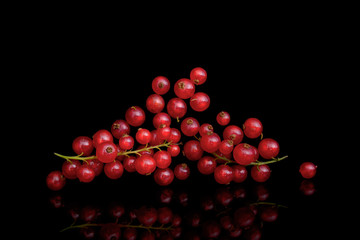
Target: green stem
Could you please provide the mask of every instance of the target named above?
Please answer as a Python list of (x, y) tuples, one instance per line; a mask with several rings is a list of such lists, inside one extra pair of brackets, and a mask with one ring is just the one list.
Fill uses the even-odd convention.
[[(150, 231), (151, 230), (162, 230), (167, 231), (172, 229), (172, 227), (171, 225), (167, 227), (159, 226), (161, 227), (148, 226), (140, 225), (122, 224), (117, 224), (118, 227), (123, 228), (133, 228), (146, 229)], [(104, 225), (104, 224), (89, 223), (85, 223), (85, 224), (76, 225), (72, 225), (61, 230), (59, 231), (62, 232), (63, 232), (67, 230), (78, 228), (96, 227), (100, 227)]]
[[(245, 166), (254, 165), (259, 165), (257, 166), (262, 165), (269, 164), (273, 163), (278, 162), (287, 158), (288, 157), (286, 154), (286, 156), (279, 158), (273, 158), (272, 160), (266, 161), (256, 161), (251, 163)], [(237, 163), (237, 162), (221, 156), (216, 153), (212, 153), (216, 158), (214, 159), (220, 159), (226, 161), (225, 165), (226, 164), (233, 163)]]
[(249, 204), (252, 205), (268, 205), (277, 207), (288, 208), (287, 206), (275, 203), (269, 202), (256, 202), (254, 203)]

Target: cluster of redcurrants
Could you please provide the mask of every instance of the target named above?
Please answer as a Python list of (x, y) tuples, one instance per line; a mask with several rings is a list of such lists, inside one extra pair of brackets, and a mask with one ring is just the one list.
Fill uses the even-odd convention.
[[(124, 169), (129, 172), (137, 172), (143, 175), (153, 174), (155, 181), (160, 185), (168, 185), (176, 178), (182, 180), (189, 178), (190, 168), (186, 163), (179, 163), (171, 170), (172, 158), (181, 154), (180, 143), (182, 135), (195, 138), (185, 142), (182, 152), (187, 159), (193, 161), (198, 161), (197, 168), (203, 174), (213, 174), (216, 181), (221, 184), (227, 184), (232, 181), (240, 183), (247, 178), (247, 170), (245, 166), (252, 165), (251, 176), (256, 182), (263, 182), (269, 179), (271, 171), (268, 164), (280, 161), (288, 157), (276, 158), (280, 150), (278, 142), (270, 138), (263, 138), (263, 126), (260, 120), (256, 118), (248, 118), (241, 127), (234, 125), (230, 125), (230, 113), (223, 111), (219, 112), (216, 117), (217, 124), (225, 127), (222, 134), (223, 139), (215, 132), (213, 126), (208, 123), (201, 124), (195, 117), (185, 117), (180, 124), (180, 129), (171, 126), (172, 118), (180, 122), (187, 112), (187, 104), (184, 100), (189, 99), (189, 105), (194, 111), (202, 112), (210, 107), (210, 98), (205, 92), (195, 92), (196, 85), (202, 85), (207, 80), (207, 72), (198, 66), (192, 70), (189, 79), (183, 78), (174, 83), (174, 90), (176, 97), (170, 99), (166, 104), (162, 96), (170, 90), (170, 82), (165, 76), (159, 76), (152, 80), (152, 88), (154, 92), (146, 99), (146, 108), (150, 113), (155, 114), (152, 119), (154, 130), (139, 128), (145, 122), (146, 115), (142, 107), (136, 106), (129, 107), (125, 114), (125, 120), (121, 119), (117, 120), (112, 124), (111, 131), (103, 129), (96, 132), (92, 138), (85, 136), (77, 137), (73, 142), (72, 147), (77, 156), (66, 156), (56, 153), (54, 154), (66, 160), (62, 167), (62, 171), (52, 171), (47, 178), (47, 186), (54, 191), (63, 188), (66, 179), (78, 179), (82, 182), (90, 182), (103, 171), (110, 179), (118, 179), (123, 175)], [(316, 172), (316, 166), (308, 161), (301, 166), (300, 171), (305, 178), (312, 178)], [(242, 142), (244, 135), (250, 139), (261, 138), (258, 147)], [(130, 135), (131, 127), (137, 127), (138, 129), (134, 137)], [(258, 161), (260, 156), (269, 161)], [(135, 140), (139, 145), (135, 151)], [(114, 138), (118, 140), (118, 144), (114, 143)], [(96, 153), (91, 156), (95, 147)], [(203, 155), (207, 152), (211, 155)], [(164, 147), (168, 150), (160, 149)], [(167, 111), (163, 111), (165, 107)]]

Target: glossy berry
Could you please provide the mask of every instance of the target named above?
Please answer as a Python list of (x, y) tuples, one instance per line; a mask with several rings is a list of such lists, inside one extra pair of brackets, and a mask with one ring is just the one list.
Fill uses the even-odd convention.
[(189, 166), (185, 163), (181, 163), (183, 164), (179, 164), (175, 166), (174, 171), (175, 177), (180, 180), (184, 180), (188, 178), (190, 174), (190, 170)]
[(216, 167), (214, 171), (214, 175), (215, 181), (221, 184), (228, 184), (233, 180), (234, 174), (233, 170), (230, 166), (226, 165), (220, 165)]
[(236, 165), (232, 166), (232, 167), (234, 175), (233, 178), (233, 182), (240, 183), (245, 181), (247, 177), (248, 173), (246, 168), (243, 166), (239, 165)]
[(212, 125), (208, 123), (205, 123), (201, 125), (199, 131), (200, 136), (203, 136), (213, 132), (214, 130)]
[(77, 170), (77, 178), (78, 178), (80, 182), (84, 182), (87, 183), (92, 181), (95, 177), (95, 172), (93, 168), (89, 165), (85, 163), (86, 164), (82, 164)]
[(163, 76), (158, 76), (154, 78), (152, 82), (152, 88), (155, 93), (161, 95), (165, 94), (169, 91), (170, 87), (170, 83), (168, 79), (169, 78), (167, 78)]
[(145, 122), (145, 113), (142, 108), (141, 108), (138, 106), (133, 106), (129, 108), (128, 108), (126, 112), (125, 113), (125, 118), (128, 124), (135, 127), (139, 127), (141, 125)]
[(49, 173), (46, 179), (46, 183), (48, 188), (54, 191), (57, 191), (61, 189), (65, 186), (66, 180), (66, 179), (62, 173), (62, 172), (56, 170)]
[(174, 179), (174, 175), (173, 171), (169, 168), (162, 169), (158, 168), (155, 172), (154, 175), (154, 179), (157, 184), (161, 186), (166, 186), (170, 184)]
[(232, 140), (234, 145), (238, 145), (243, 139), (243, 132), (240, 127), (239, 127), (235, 125), (230, 125), (226, 127), (223, 132), (223, 139), (227, 139)]
[(157, 113), (153, 118), (153, 125), (157, 130), (160, 126), (164, 127), (165, 126), (170, 127), (171, 123), (171, 119), (170, 115), (164, 112), (159, 112), (161, 113)]
[(256, 158), (256, 154), (253, 146), (250, 145), (246, 143), (241, 143), (236, 146), (233, 151), (233, 156), (236, 162), (241, 165), (247, 165), (257, 160)]
[(185, 143), (183, 148), (183, 152), (186, 158), (192, 161), (195, 161), (200, 159), (203, 155), (203, 151), (200, 145), (200, 142), (196, 140), (190, 140)]
[(251, 172), (251, 177), (257, 182), (263, 182), (267, 181), (270, 177), (271, 173), (270, 167), (269, 166), (264, 164), (265, 165), (253, 166), (252, 165)]
[(161, 169), (167, 168), (169, 167), (172, 161), (172, 159), (170, 153), (166, 151), (160, 150), (162, 151), (157, 151), (153, 156), (153, 157), (156, 162), (156, 166), (159, 168), (163, 168)]
[(135, 137), (137, 142), (143, 145), (144, 145), (150, 142), (151, 138), (151, 132), (148, 130), (143, 128), (139, 128), (137, 132)]
[(258, 137), (262, 134), (263, 128), (263, 126), (260, 120), (256, 118), (249, 118), (244, 122), (243, 127), (243, 131), (246, 137), (253, 139)]
[(161, 139), (157, 136), (158, 134), (158, 133), (157, 129), (155, 129), (151, 131), (151, 139), (149, 143), (150, 146), (154, 146), (159, 144), (161, 143)]
[(112, 142), (104, 142), (97, 146), (96, 151), (96, 156), (99, 161), (104, 163), (108, 163), (113, 161), (116, 159), (117, 155), (117, 149), (116, 145)]
[(219, 147), (219, 151), (224, 154), (231, 154), (231, 152), (232, 152), (234, 148), (233, 141), (231, 140), (224, 140), (220, 143)]
[(93, 140), (90, 138), (86, 136), (80, 136), (76, 138), (75, 138), (72, 144), (72, 148), (74, 152), (78, 155), (82, 154), (82, 156), (87, 156), (91, 155), (92, 152), (94, 147), (93, 144)]
[(195, 92), (195, 87), (194, 83), (190, 80), (185, 78), (182, 78), (177, 81), (174, 86), (174, 91), (177, 97), (181, 98), (182, 99), (187, 99), (193, 96)]
[(135, 165), (136, 157), (132, 156), (128, 156), (130, 157), (126, 157), (123, 161), (123, 165), (124, 169), (128, 172), (135, 172), (136, 170)]
[(193, 136), (197, 134), (199, 132), (200, 126), (199, 122), (194, 118), (193, 117), (190, 117), (186, 118), (182, 121), (180, 126), (181, 130), (182, 133), (187, 136)]
[(202, 112), (206, 110), (210, 105), (210, 98), (206, 93), (200, 92), (196, 92), (190, 99), (190, 105), (193, 110), (198, 112)]
[(208, 175), (213, 173), (216, 167), (216, 162), (214, 158), (210, 156), (204, 156), (199, 160), (197, 164), (197, 169), (198, 167), (199, 172), (205, 175)]
[(192, 69), (190, 73), (190, 80), (192, 80), (196, 85), (200, 85), (204, 83), (206, 83), (205, 82), (207, 78), (207, 73), (204, 69), (200, 67), (195, 67), (197, 68)]
[(121, 162), (116, 160), (115, 161), (108, 163), (106, 163), (104, 167), (104, 171), (105, 175), (111, 179), (116, 179), (120, 178), (123, 174), (124, 170), (124, 168)]
[(157, 136), (160, 142), (161, 143), (168, 139), (170, 136), (171, 132), (171, 128), (165, 125), (160, 125), (158, 129), (157, 130)]
[(303, 162), (300, 166), (300, 167), (299, 171), (302, 176), (303, 177), (307, 179), (313, 178), (315, 176), (316, 172), (317, 166), (311, 162)]
[(80, 162), (76, 160), (72, 160), (71, 162), (67, 161), (64, 162), (62, 166), (62, 174), (68, 179), (75, 179), (77, 178), (76, 173), (78, 167), (82, 165), (81, 164)]
[(96, 149), (98, 145), (105, 142), (113, 142), (113, 138), (112, 133), (104, 129), (100, 129), (102, 130), (99, 130), (94, 134), (92, 138), (93, 138), (93, 144)]
[(217, 123), (222, 126), (225, 126), (229, 124), (230, 120), (230, 114), (228, 112), (222, 111), (221, 112), (217, 114), (216, 119)]
[(138, 157), (135, 162), (135, 168), (138, 173), (142, 175), (148, 175), (155, 171), (156, 167), (156, 162), (153, 157), (152, 157), (148, 155), (143, 155), (139, 157)]
[(169, 100), (167, 104), (167, 111), (169, 115), (173, 118), (177, 119), (181, 118), (186, 114), (187, 110), (187, 105), (183, 99), (179, 98), (173, 98)]
[(146, 101), (146, 106), (147, 110), (151, 112), (152, 113), (157, 113), (161, 112), (164, 108), (165, 106), (165, 102), (162, 96), (161, 96), (157, 94), (153, 94), (149, 96)]
[(103, 171), (104, 163), (100, 161), (97, 159), (89, 159), (91, 160), (87, 160), (88, 165), (94, 170), (95, 174), (95, 176), (96, 176), (100, 175)]
[(174, 143), (178, 143), (181, 139), (181, 132), (176, 128), (171, 128), (170, 131), (171, 129), (170, 136), (168, 138), (168, 142)]
[(211, 153), (215, 152), (218, 150), (221, 143), (221, 139), (217, 133), (211, 132), (201, 137), (200, 141), (200, 145), (202, 149), (206, 152)]
[(122, 136), (126, 134), (130, 134), (130, 127), (128, 123), (124, 120), (120, 119), (114, 122), (111, 127), (111, 132), (113, 136), (117, 139), (118, 139)]
[(179, 155), (181, 150), (179, 145), (171, 144), (173, 145), (171, 145), (167, 148), (167, 152), (169, 152), (171, 156), (171, 157), (175, 157)]
[(129, 150), (133, 148), (134, 144), (134, 140), (132, 136), (126, 134), (122, 136), (119, 140), (119, 146), (121, 150)]
[(277, 141), (273, 139), (269, 138), (264, 138), (266, 139), (261, 140), (258, 146), (259, 155), (265, 159), (270, 159), (275, 158), (278, 154), (280, 150), (280, 147)]

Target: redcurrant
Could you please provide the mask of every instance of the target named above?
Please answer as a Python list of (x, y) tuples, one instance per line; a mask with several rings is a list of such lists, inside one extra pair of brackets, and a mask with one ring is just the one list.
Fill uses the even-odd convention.
[(230, 114), (228, 112), (222, 111), (221, 112), (217, 114), (216, 121), (217, 121), (219, 125), (224, 126), (228, 125), (230, 121)]
[(300, 166), (299, 172), (304, 178), (309, 179), (314, 177), (316, 173), (317, 166), (311, 162), (303, 162)]
[(186, 158), (192, 161), (194, 161), (199, 160), (202, 156), (203, 155), (203, 151), (200, 145), (200, 142), (196, 140), (188, 140), (184, 145), (183, 152)]
[(268, 165), (264, 164), (265, 165), (253, 166), (252, 165), (251, 172), (251, 176), (255, 181), (259, 182), (263, 182), (267, 181), (270, 177), (271, 173), (270, 167)]
[(197, 169), (198, 167), (199, 172), (205, 175), (208, 175), (213, 173), (216, 167), (216, 162), (214, 158), (210, 156), (204, 156), (199, 160), (197, 164)]
[(280, 150), (280, 147), (277, 141), (273, 139), (269, 138), (264, 138), (266, 139), (261, 140), (258, 146), (258, 150), (260, 155), (265, 159), (270, 159), (275, 158), (278, 154)]
[(168, 137), (168, 141), (172, 143), (178, 143), (181, 139), (181, 132), (176, 128), (171, 128), (170, 136)]
[(201, 125), (199, 131), (200, 136), (203, 136), (208, 134), (209, 133), (213, 132), (213, 130), (214, 130), (212, 125), (208, 123), (205, 123)]
[(173, 171), (169, 168), (162, 169), (158, 168), (155, 172), (154, 175), (154, 179), (157, 184), (161, 186), (166, 186), (170, 184), (174, 179), (174, 175)]
[(233, 156), (236, 162), (240, 164), (241, 165), (247, 165), (257, 160), (255, 158), (256, 156), (256, 154), (254, 148), (254, 147), (246, 143), (241, 143), (236, 146), (233, 151)]
[(85, 163), (86, 164), (82, 164), (79, 168), (78, 166), (77, 173), (77, 178), (78, 178), (80, 182), (84, 182), (87, 183), (92, 181), (95, 177), (95, 172), (93, 168), (89, 165)]
[(136, 157), (132, 156), (128, 156), (130, 157), (126, 157), (123, 161), (123, 165), (124, 169), (128, 172), (135, 172), (136, 170), (135, 165)]
[(115, 160), (115, 161), (108, 163), (106, 163), (104, 167), (104, 171), (105, 175), (111, 179), (116, 179), (120, 178), (123, 174), (124, 168), (120, 161)]
[(132, 136), (126, 134), (121, 137), (120, 137), (119, 141), (119, 145), (121, 150), (129, 150), (133, 148), (134, 144), (134, 140)]
[(48, 188), (54, 191), (57, 191), (61, 189), (65, 186), (66, 180), (66, 179), (62, 173), (60, 171), (56, 170), (49, 173), (46, 179), (46, 183)]
[(219, 147), (219, 151), (224, 154), (231, 154), (231, 152), (232, 152), (234, 148), (233, 141), (231, 140), (224, 140), (220, 143)]
[(167, 168), (169, 167), (172, 161), (172, 159), (170, 153), (166, 151), (160, 150), (162, 151), (157, 151), (153, 156), (153, 157), (156, 162), (156, 166), (159, 168), (163, 168), (161, 169)]
[(160, 95), (166, 94), (169, 91), (170, 87), (170, 83), (168, 79), (166, 77), (162, 76), (158, 76), (154, 78), (152, 82), (152, 88), (154, 92)]
[(181, 98), (182, 99), (187, 99), (193, 96), (195, 92), (195, 87), (194, 83), (190, 80), (185, 78), (182, 78), (177, 81), (174, 86), (174, 91), (177, 97)]
[(138, 157), (135, 162), (135, 168), (138, 173), (142, 175), (148, 175), (155, 171), (156, 167), (156, 162), (153, 157), (152, 157), (148, 155), (143, 155), (139, 157)]
[(118, 139), (125, 134), (130, 134), (130, 127), (128, 123), (124, 120), (121, 119), (117, 120), (113, 123), (111, 128), (111, 132), (114, 137)]
[(171, 132), (171, 128), (165, 125), (160, 125), (158, 129), (157, 130), (157, 136), (159, 139), (160, 143), (166, 140), (170, 137)]
[(91, 155), (92, 152), (94, 147), (93, 144), (93, 140), (90, 138), (86, 136), (80, 136), (76, 138), (75, 138), (72, 144), (72, 148), (74, 152), (78, 155), (82, 154), (82, 156), (87, 156)]
[(190, 73), (190, 80), (192, 80), (196, 85), (200, 85), (204, 83), (206, 81), (207, 77), (207, 73), (204, 69), (200, 67), (195, 67), (197, 68), (192, 69)]
[(165, 126), (170, 127), (171, 122), (171, 118), (170, 115), (164, 112), (159, 112), (161, 113), (157, 113), (153, 118), (153, 124), (156, 129), (157, 129), (161, 126)]
[(141, 125), (145, 122), (145, 113), (142, 108), (141, 108), (138, 106), (133, 106), (129, 108), (128, 108), (125, 114), (125, 118), (128, 124), (132, 126), (137, 127)]
[(62, 166), (62, 174), (68, 179), (75, 179), (77, 178), (76, 173), (78, 167), (82, 165), (81, 164), (79, 161), (75, 160), (71, 160), (71, 162), (67, 161), (64, 162)]
[(262, 133), (263, 129), (263, 126), (260, 120), (256, 118), (249, 118), (244, 122), (243, 126), (243, 130), (246, 137), (247, 136), (249, 138), (255, 138), (259, 137)]
[(162, 96), (161, 96), (157, 94), (153, 94), (149, 96), (146, 101), (146, 108), (152, 113), (157, 113), (161, 112), (164, 108), (165, 106), (165, 102)]
[(169, 100), (167, 104), (167, 111), (169, 115), (173, 118), (177, 119), (181, 118), (186, 114), (187, 110), (187, 105), (184, 100), (183, 100), (180, 98), (173, 98)]
[(234, 175), (233, 170), (230, 166), (226, 165), (220, 165), (216, 167), (214, 171), (214, 175), (215, 181), (221, 184), (229, 184), (233, 179)]
[(104, 129), (100, 130), (98, 130), (93, 136), (93, 144), (96, 149), (98, 145), (104, 142), (113, 142), (113, 138), (112, 134), (108, 131)]
[(185, 163), (181, 163), (183, 164), (178, 164), (174, 169), (174, 173), (176, 178), (180, 180), (184, 180), (188, 178), (190, 174), (190, 170), (189, 166)]
[(97, 176), (101, 174), (103, 170), (104, 165), (105, 164), (97, 159), (89, 159), (91, 160), (87, 160), (88, 165), (94, 170), (95, 174), (95, 176)]
[(96, 151), (96, 156), (99, 161), (104, 163), (108, 163), (113, 161), (116, 159), (117, 155), (117, 149), (116, 145), (112, 142), (104, 142), (97, 146)]
[(170, 154), (173, 158), (174, 157), (178, 156), (181, 150), (179, 146), (180, 145), (173, 144), (171, 145), (167, 148), (167, 150)]
[(233, 181), (237, 183), (240, 183), (246, 180), (248, 172), (247, 171), (245, 167), (240, 165), (235, 165), (233, 166), (232, 167), (234, 175), (233, 180)]
[(196, 92), (190, 99), (190, 105), (193, 110), (198, 112), (202, 112), (206, 110), (210, 105), (210, 98), (206, 93), (200, 92)]
[(180, 127), (183, 134), (187, 136), (193, 136), (197, 134), (200, 128), (199, 122), (194, 118), (192, 117), (187, 117), (189, 118), (185, 118), (181, 123)]
[(139, 128), (137, 132), (135, 137), (137, 142), (144, 145), (145, 144), (149, 143), (151, 139), (151, 132), (148, 130), (143, 128)]
[(215, 132), (211, 132), (201, 137), (200, 142), (201, 147), (205, 152), (212, 153), (217, 151), (218, 150), (221, 143), (221, 139), (218, 134), (214, 133)]
[(230, 125), (226, 127), (223, 132), (223, 139), (227, 139), (232, 140), (234, 145), (237, 145), (242, 141), (243, 137), (243, 132), (240, 127), (239, 127), (235, 125)]

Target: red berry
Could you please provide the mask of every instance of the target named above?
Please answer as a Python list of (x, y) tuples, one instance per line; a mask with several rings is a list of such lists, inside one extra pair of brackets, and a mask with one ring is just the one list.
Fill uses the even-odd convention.
[(167, 150), (170, 154), (173, 158), (174, 157), (178, 156), (181, 150), (179, 146), (180, 145), (171, 144), (173, 145), (170, 145), (167, 149)]
[(159, 168), (155, 171), (154, 175), (154, 179), (157, 184), (161, 186), (166, 186), (170, 184), (174, 179), (174, 174), (172, 170), (168, 168), (162, 169)]
[(80, 136), (76, 138), (75, 138), (72, 144), (72, 148), (74, 152), (78, 155), (82, 154), (82, 156), (87, 156), (91, 155), (92, 152), (94, 147), (93, 144), (93, 140), (90, 138), (86, 136)]
[(142, 225), (146, 226), (150, 226), (154, 224), (157, 220), (157, 210), (154, 208), (148, 208), (144, 206), (136, 210), (136, 216), (138, 220)]
[(66, 180), (66, 179), (63, 174), (59, 171), (56, 170), (49, 173), (46, 179), (46, 183), (48, 188), (54, 191), (57, 191), (61, 189), (65, 186)]
[(264, 164), (264, 165), (253, 166), (251, 169), (251, 176), (255, 181), (259, 182), (263, 182), (267, 181), (270, 177), (271, 173), (270, 167), (269, 166)]
[(202, 112), (206, 110), (210, 105), (210, 97), (205, 93), (201, 92), (197, 92), (191, 97), (190, 101), (190, 105), (193, 110), (198, 112)]
[(209, 133), (201, 137), (200, 142), (201, 148), (205, 151), (209, 153), (212, 153), (217, 151), (218, 150), (221, 143), (221, 140), (218, 134), (217, 134), (213, 132), (211, 133)]
[(135, 165), (136, 157), (132, 156), (128, 156), (130, 157), (126, 157), (123, 161), (123, 166), (127, 172), (135, 172), (136, 170)]
[(113, 142), (113, 138), (112, 134), (108, 131), (104, 129), (100, 130), (98, 130), (93, 136), (93, 144), (96, 149), (98, 145), (105, 142)]
[(169, 114), (162, 112), (158, 113), (153, 117), (153, 124), (156, 129), (157, 129), (161, 126), (165, 126), (170, 127), (171, 122), (171, 118)]
[(263, 221), (268, 222), (273, 222), (277, 220), (278, 216), (278, 208), (277, 208), (273, 206), (263, 206), (261, 209), (260, 215), (260, 219)]
[(247, 165), (257, 160), (255, 158), (256, 156), (256, 154), (254, 148), (254, 147), (246, 143), (241, 143), (236, 146), (233, 151), (233, 156), (236, 162), (240, 164), (241, 165)]
[(133, 106), (129, 108), (128, 108), (125, 114), (125, 118), (128, 124), (132, 126), (137, 127), (141, 125), (145, 122), (145, 113), (142, 108), (141, 108), (138, 106)]
[(160, 95), (162, 95), (168, 92), (170, 88), (170, 83), (168, 79), (166, 77), (162, 76), (158, 76), (154, 78), (152, 82), (152, 88), (154, 92)]
[(157, 218), (159, 223), (162, 224), (167, 224), (171, 222), (173, 218), (173, 213), (171, 209), (167, 207), (161, 207), (163, 208), (159, 208), (157, 212), (158, 214), (158, 218)]
[(187, 136), (192, 136), (196, 135), (199, 131), (200, 127), (199, 123), (196, 119), (192, 117), (187, 117), (189, 118), (185, 118), (181, 123), (180, 127), (183, 134)]
[(197, 164), (197, 169), (198, 167), (199, 172), (205, 175), (208, 175), (213, 173), (216, 167), (216, 162), (214, 158), (210, 156), (204, 156), (199, 160)]
[(266, 139), (261, 140), (258, 146), (258, 150), (260, 155), (265, 159), (270, 159), (275, 158), (278, 154), (280, 150), (280, 147), (277, 141), (273, 139), (269, 138), (264, 138)]
[(164, 108), (165, 107), (165, 103), (164, 98), (157, 94), (153, 94), (149, 96), (146, 101), (146, 108), (152, 113), (157, 113), (161, 112)]
[(222, 111), (221, 112), (217, 114), (216, 120), (220, 126), (221, 125), (224, 126), (229, 124), (230, 120), (230, 114), (228, 112)]
[(125, 134), (130, 134), (130, 127), (128, 123), (124, 120), (121, 119), (117, 120), (113, 123), (111, 128), (111, 132), (114, 137), (118, 139)]
[(67, 161), (64, 162), (62, 166), (62, 174), (68, 179), (75, 179), (77, 178), (76, 173), (78, 167), (82, 165), (81, 164), (79, 161), (75, 160), (71, 160), (71, 162)]
[(160, 143), (166, 140), (170, 137), (171, 132), (171, 128), (165, 125), (160, 125), (160, 126), (157, 130), (157, 136), (159, 139)]
[(187, 99), (193, 96), (195, 92), (195, 87), (194, 83), (190, 80), (185, 78), (182, 78), (177, 81), (174, 86), (174, 91), (177, 97), (181, 98), (182, 99)]
[(93, 168), (89, 165), (85, 163), (86, 164), (82, 164), (77, 170), (77, 177), (80, 181), (81, 182), (85, 182), (87, 183), (92, 181), (95, 177), (95, 172)]
[(207, 73), (204, 69), (200, 67), (195, 67), (197, 68), (192, 69), (190, 73), (190, 80), (191, 80), (195, 83), (193, 84), (199, 85), (203, 84), (206, 81), (207, 77)]
[(316, 191), (314, 183), (310, 180), (303, 180), (300, 185), (300, 188), (299, 188), (302, 193), (307, 196), (313, 195), (315, 192)]
[(184, 100), (183, 100), (180, 98), (173, 98), (169, 100), (167, 104), (167, 111), (169, 115), (173, 118), (177, 119), (181, 118), (186, 114), (187, 110), (187, 105)]
[(239, 183), (244, 182), (247, 177), (247, 173), (248, 175), (246, 168), (243, 166), (239, 165), (236, 165), (232, 166), (232, 167), (234, 175), (233, 180), (234, 182)]
[(155, 171), (156, 167), (156, 162), (153, 157), (152, 157), (148, 155), (143, 155), (139, 157), (138, 157), (135, 162), (135, 168), (138, 173), (142, 175), (148, 175)]
[(224, 154), (229, 154), (233, 151), (234, 147), (233, 142), (232, 140), (224, 140), (220, 143), (219, 147), (219, 151)]
[(242, 141), (243, 137), (243, 132), (240, 127), (239, 127), (235, 125), (230, 125), (226, 127), (223, 132), (223, 139), (227, 139), (232, 140), (234, 145), (237, 145)]
[(234, 222), (236, 226), (244, 228), (247, 227), (251, 226), (254, 222), (255, 218), (255, 216), (252, 210), (248, 207), (242, 207), (238, 209), (237, 209), (234, 214)]
[(176, 128), (171, 128), (170, 136), (168, 137), (168, 141), (172, 143), (178, 143), (181, 139), (181, 132)]
[(207, 133), (212, 133), (213, 131), (214, 130), (212, 125), (208, 123), (205, 123), (201, 125), (199, 130), (199, 134), (202, 136), (209, 134)]
[(192, 161), (194, 161), (198, 160), (202, 157), (203, 153), (203, 151), (200, 145), (200, 142), (196, 140), (190, 140), (184, 144), (183, 152), (186, 158)]
[(150, 142), (151, 138), (151, 132), (149, 130), (141, 128), (139, 128), (137, 132), (135, 137), (137, 142), (144, 145)]
[(159, 168), (163, 168), (161, 169), (167, 168), (169, 167), (172, 161), (172, 159), (170, 153), (166, 151), (160, 150), (162, 151), (157, 151), (153, 156), (153, 157), (156, 162), (156, 166)]
[(311, 162), (303, 162), (300, 166), (299, 172), (304, 178), (309, 179), (314, 177), (316, 173), (316, 170), (317, 166)]
[(116, 179), (120, 178), (123, 174), (124, 168), (120, 161), (114, 160), (116, 161), (114, 161), (110, 163), (106, 163), (104, 167), (104, 171), (105, 175), (111, 179)]
[(134, 140), (132, 136), (126, 134), (121, 137), (120, 137), (119, 141), (119, 145), (121, 150), (129, 150), (133, 148), (134, 144)]
[(96, 156), (99, 161), (104, 163), (108, 163), (113, 161), (116, 159), (117, 155), (117, 149), (116, 145), (112, 142), (104, 142), (97, 146), (96, 151)]
[(94, 170), (95, 174), (95, 176), (97, 176), (101, 174), (103, 170), (104, 163), (99, 161), (98, 159), (89, 159), (91, 160), (87, 160), (88, 165)]
[(178, 164), (174, 169), (174, 173), (176, 178), (180, 180), (184, 180), (188, 178), (190, 174), (190, 170), (189, 166), (185, 163), (181, 163), (183, 164)]
[(151, 139), (149, 143), (150, 146), (154, 146), (157, 145), (161, 143), (160, 140), (161, 140), (158, 136), (158, 134), (157, 129), (155, 129), (151, 131)]
[(226, 165), (219, 165), (221, 166), (217, 166), (214, 171), (214, 175), (215, 181), (221, 184), (228, 184), (233, 180), (233, 176), (234, 176), (233, 170), (230, 166)]
[(244, 122), (243, 126), (243, 130), (245, 135), (249, 138), (255, 138), (259, 137), (262, 133), (263, 129), (263, 125), (262, 125), (261, 121), (256, 118), (249, 118)]

